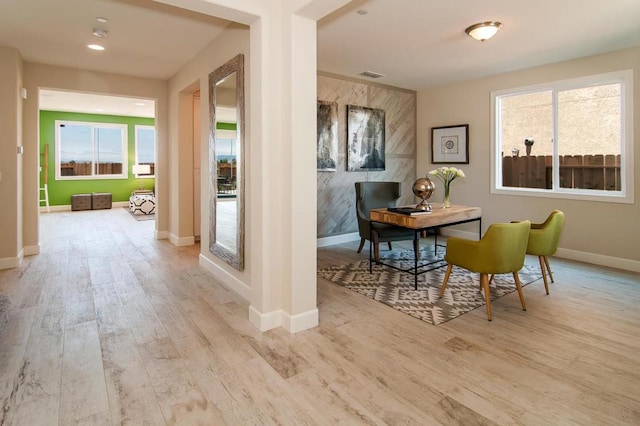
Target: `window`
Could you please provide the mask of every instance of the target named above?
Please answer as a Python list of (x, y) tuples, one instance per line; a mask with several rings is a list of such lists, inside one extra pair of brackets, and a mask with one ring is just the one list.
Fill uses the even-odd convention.
[(136, 174), (136, 178), (143, 177), (147, 178), (155, 176), (155, 152), (156, 148), (155, 127), (151, 126), (135, 125), (135, 164), (140, 165), (150, 165), (150, 172), (147, 174)]
[(238, 172), (237, 168), (238, 164), (238, 142), (235, 130), (230, 130), (222, 129), (219, 125), (223, 123), (218, 123), (218, 129), (216, 130), (215, 151), (217, 167), (217, 175), (218, 183), (217, 187), (219, 196), (222, 194), (229, 196), (235, 195), (236, 191), (237, 178)]
[(127, 178), (127, 171), (125, 166), (127, 162), (127, 126), (122, 124), (94, 123), (85, 122), (55, 121), (56, 135), (56, 148), (55, 152), (56, 170), (56, 180), (98, 179), (105, 178)]
[(614, 73), (492, 93), (492, 110), (493, 118), (492, 193), (511, 194), (633, 203), (633, 140), (632, 71)]

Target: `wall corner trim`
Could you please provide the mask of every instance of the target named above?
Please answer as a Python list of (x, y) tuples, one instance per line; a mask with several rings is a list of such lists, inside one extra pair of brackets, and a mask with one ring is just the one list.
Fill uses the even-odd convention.
[(19, 267), (22, 263), (23, 257), (23, 251), (21, 251), (17, 257), (1, 258), (0, 259), (0, 270), (6, 269), (10, 269)]
[(166, 231), (160, 231), (156, 230), (155, 233), (155, 239), (158, 240), (162, 240), (169, 239), (169, 232), (165, 230)]
[(24, 247), (24, 254), (25, 256), (29, 256), (36, 255), (40, 253), (40, 247), (38, 243), (37, 245), (27, 246)]
[(262, 332), (264, 332), (278, 327), (282, 327), (292, 334), (313, 328), (319, 325), (319, 312), (317, 308), (296, 315), (292, 315), (282, 310), (278, 310), (267, 313), (260, 313), (252, 304), (249, 308), (249, 319), (252, 324)]
[(178, 237), (170, 232), (169, 237), (170, 242), (179, 247), (181, 246), (185, 246), (194, 245), (195, 243), (195, 238), (194, 236), (184, 237)]

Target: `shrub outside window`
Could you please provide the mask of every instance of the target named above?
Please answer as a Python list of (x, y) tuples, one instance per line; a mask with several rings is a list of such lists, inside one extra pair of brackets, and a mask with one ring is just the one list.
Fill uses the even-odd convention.
[(629, 203), (633, 203), (633, 137), (632, 70), (491, 93), (493, 121), (492, 134), (492, 193), (512, 194)]

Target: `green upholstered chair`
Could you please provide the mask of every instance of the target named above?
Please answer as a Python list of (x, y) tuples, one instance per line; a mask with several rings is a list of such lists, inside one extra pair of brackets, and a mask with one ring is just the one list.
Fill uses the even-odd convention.
[(543, 223), (532, 223), (526, 253), (538, 256), (546, 292), (549, 295), (547, 273), (553, 283), (554, 281), (547, 256), (552, 256), (557, 250), (559, 240), (564, 226), (565, 216), (563, 212), (555, 209)]
[(362, 251), (366, 240), (372, 241), (374, 248), (374, 259), (379, 262), (379, 242), (387, 242), (390, 251), (392, 248), (391, 241), (400, 241), (413, 240), (414, 244), (414, 252), (418, 255), (419, 247), (418, 240), (413, 230), (395, 226), (378, 223), (374, 223), (372, 229), (369, 217), (369, 212), (371, 209), (395, 207), (397, 201), (401, 195), (401, 186), (399, 182), (355, 182), (356, 200), (356, 209), (359, 233), (361, 238), (358, 253)]
[(453, 237), (448, 237), (445, 259), (448, 263), (440, 294), (440, 298), (444, 295), (447, 283), (453, 266), (458, 266), (480, 274), (480, 283), (485, 295), (488, 320), (492, 320), (488, 274), (512, 273), (515, 281), (523, 310), (527, 310), (518, 274), (519, 269), (523, 268), (531, 224), (528, 220), (516, 223), (502, 223), (490, 225), (485, 234), (480, 241), (476, 241)]

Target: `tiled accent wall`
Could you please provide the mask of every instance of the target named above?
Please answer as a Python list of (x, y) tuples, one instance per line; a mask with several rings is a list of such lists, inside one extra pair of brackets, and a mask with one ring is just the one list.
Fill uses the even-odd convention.
[[(357, 232), (357, 225), (355, 209), (355, 182), (364, 181), (397, 181), (402, 183), (402, 196), (397, 205), (417, 203), (416, 199), (411, 191), (411, 187), (416, 178), (416, 94), (405, 90), (368, 84), (364, 82), (349, 81), (330, 76), (318, 75), (318, 100), (338, 102), (338, 125), (339, 145), (338, 172), (317, 171), (318, 201), (318, 212), (317, 234), (319, 238)], [(385, 110), (386, 158), (386, 170), (370, 172), (347, 172), (347, 140), (346, 105), (354, 105)]]

